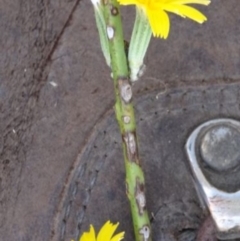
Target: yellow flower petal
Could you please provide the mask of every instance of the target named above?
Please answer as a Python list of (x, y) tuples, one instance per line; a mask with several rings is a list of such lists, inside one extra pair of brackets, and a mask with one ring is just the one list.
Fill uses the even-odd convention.
[[(121, 241), (124, 237), (124, 232), (119, 233), (113, 236), (113, 235), (119, 224), (120, 223), (114, 224), (113, 224), (109, 221), (107, 221), (103, 226), (99, 232), (96, 239), (96, 237), (94, 228), (91, 224), (89, 232), (84, 232), (79, 241)], [(74, 241), (73, 239), (72, 241)]]
[(167, 38), (169, 33), (170, 25), (169, 18), (166, 12), (171, 12), (176, 14), (184, 18), (188, 17), (189, 18), (199, 23), (202, 23), (208, 19), (199, 11), (192, 7), (185, 5), (188, 4), (194, 4), (209, 5), (211, 1), (209, 0), (118, 0), (120, 4), (125, 5), (135, 5), (138, 7), (142, 8), (144, 12), (147, 16), (154, 36), (158, 37)]
[(79, 241), (96, 241), (95, 231), (92, 225), (90, 225), (90, 231), (88, 232), (84, 232)]
[(111, 240), (112, 241), (119, 241), (123, 239), (124, 237), (125, 232), (122, 232), (114, 236), (113, 237)]
[(119, 224), (120, 223), (115, 224), (115, 225), (113, 224), (109, 221), (107, 221), (101, 229), (97, 237), (97, 241), (111, 241), (111, 239), (113, 235)]
[(202, 13), (195, 9), (191, 7), (183, 5), (169, 4), (164, 9), (167, 11), (172, 12), (182, 17), (187, 17), (199, 23), (202, 23), (208, 19), (202, 14)]
[(183, 5), (184, 4), (198, 4), (205, 5), (209, 5), (211, 1), (209, 0), (174, 0), (176, 1), (170, 0), (165, 1), (167, 2), (171, 2), (169, 3), (173, 2), (177, 4)]
[[(152, 30), (154, 36), (159, 37), (166, 39), (168, 35), (170, 27), (170, 23), (168, 15), (163, 11), (159, 11), (155, 10), (147, 9), (147, 14)], [(162, 24), (159, 24), (160, 23)]]

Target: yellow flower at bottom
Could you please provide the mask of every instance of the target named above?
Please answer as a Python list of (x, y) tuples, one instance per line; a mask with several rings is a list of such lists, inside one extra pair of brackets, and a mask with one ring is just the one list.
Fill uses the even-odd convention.
[(140, 8), (141, 8), (148, 18), (152, 31), (154, 36), (161, 37), (165, 39), (168, 37), (170, 26), (170, 22), (168, 14), (165, 12), (171, 12), (176, 14), (184, 18), (187, 17), (199, 23), (202, 23), (208, 19), (200, 12), (194, 8), (186, 5), (187, 4), (197, 4), (206, 5), (210, 4), (211, 0), (118, 0), (121, 5), (135, 5)]
[(117, 228), (119, 224), (120, 223), (114, 224), (113, 224), (109, 221), (107, 221), (100, 230), (96, 238), (94, 227), (91, 224), (89, 232), (84, 232), (82, 236), (80, 237), (79, 241), (118, 241), (122, 240), (124, 236), (124, 232), (119, 233), (115, 235), (114, 234), (114, 233)]

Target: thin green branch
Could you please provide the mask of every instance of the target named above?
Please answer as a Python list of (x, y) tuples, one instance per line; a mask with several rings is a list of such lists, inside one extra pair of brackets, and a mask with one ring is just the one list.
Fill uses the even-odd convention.
[(129, 76), (128, 64), (124, 46), (124, 42), (120, 12), (118, 3), (114, 0), (103, 0), (104, 9), (107, 35), (109, 42), (109, 46), (115, 94), (116, 103), (115, 104), (115, 112), (121, 133), (123, 142), (123, 153), (125, 162), (126, 176), (126, 181), (127, 193), (130, 203), (133, 221), (135, 236), (135, 241), (151, 241), (151, 229), (148, 214), (146, 208), (145, 185), (144, 174), (140, 164), (138, 151), (138, 147), (136, 135), (136, 124), (133, 105), (132, 102), (132, 88)]

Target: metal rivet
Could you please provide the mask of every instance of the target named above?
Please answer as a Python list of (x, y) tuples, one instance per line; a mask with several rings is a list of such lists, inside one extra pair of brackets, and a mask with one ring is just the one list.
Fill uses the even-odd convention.
[[(240, 190), (230, 191), (224, 190), (218, 187), (213, 183), (208, 180), (208, 176), (203, 171), (205, 168), (199, 164), (203, 161), (214, 168), (218, 170), (227, 170), (236, 165), (236, 160), (238, 160), (239, 152), (238, 147), (240, 143), (240, 122), (232, 119), (223, 118), (208, 121), (200, 125), (190, 135), (185, 146), (192, 171), (198, 194), (200, 198), (208, 208), (216, 227), (216, 234), (219, 239), (233, 239), (240, 238)], [(236, 169), (234, 171), (226, 173), (218, 173), (210, 172), (216, 176), (224, 175), (226, 179), (225, 181), (228, 182), (228, 175), (238, 175), (234, 172)], [(226, 165), (226, 160), (229, 160)]]
[(217, 171), (227, 171), (233, 169), (239, 165), (240, 157), (240, 133), (238, 129), (230, 125), (221, 125), (215, 126), (206, 132), (202, 139), (200, 147), (200, 152), (203, 159), (211, 168)]

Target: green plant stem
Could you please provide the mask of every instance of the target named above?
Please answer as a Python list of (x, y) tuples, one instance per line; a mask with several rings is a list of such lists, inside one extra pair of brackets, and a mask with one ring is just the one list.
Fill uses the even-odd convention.
[(116, 102), (115, 105), (115, 112), (121, 133), (123, 142), (123, 153), (125, 162), (126, 176), (126, 190), (130, 203), (136, 241), (151, 241), (151, 229), (148, 214), (146, 208), (145, 185), (144, 174), (140, 164), (138, 151), (138, 147), (136, 135), (136, 124), (133, 105), (132, 102), (132, 88), (129, 76), (128, 64), (126, 54), (124, 47), (124, 43), (121, 18), (120, 13), (119, 6), (116, 0), (103, 0), (104, 10), (110, 54)]

